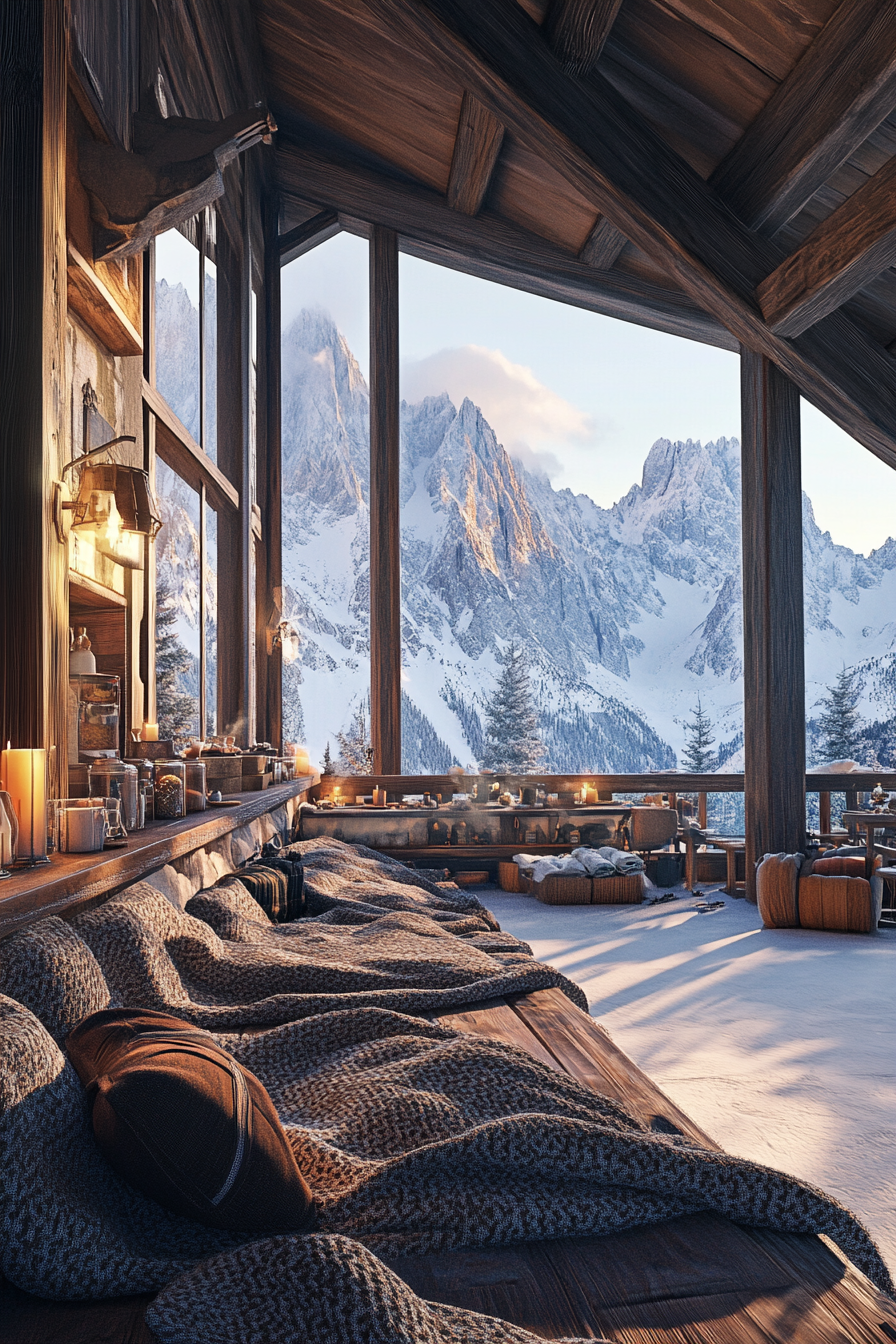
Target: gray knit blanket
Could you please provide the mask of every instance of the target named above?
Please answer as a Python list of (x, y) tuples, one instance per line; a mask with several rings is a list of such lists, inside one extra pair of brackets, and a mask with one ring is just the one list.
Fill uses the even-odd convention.
[[(309, 921), (297, 922), (291, 935), (283, 936), (259, 926), (259, 941), (226, 941), (206, 922), (178, 909), (147, 883), (138, 883), (99, 907), (72, 919), (71, 926), (93, 953), (117, 1003), (166, 1011), (202, 1027), (215, 1030), (275, 1025), (345, 1006), (347, 994), (354, 1005), (387, 1007), (407, 1012), (424, 1012), (499, 996), (557, 986), (582, 1008), (586, 1002), (580, 989), (562, 975), (519, 951), (485, 952), (464, 938), (455, 937), (422, 914), (397, 912), (362, 926), (319, 926)], [(196, 909), (229, 903), (236, 915), (242, 902), (244, 924), (248, 926), (248, 895), (228, 888)]]
[[(519, 947), (492, 953), (417, 911), (382, 912), (361, 926), (301, 921), (312, 937), (324, 936), (315, 960), (298, 934), (270, 938), (233, 887), (212, 896), (214, 919), (231, 919), (237, 936), (224, 940), (204, 921), (180, 912), (150, 888), (135, 889), (69, 924), (49, 918), (0, 944), (0, 1269), (14, 1284), (47, 1296), (93, 1298), (164, 1288), (147, 1318), (160, 1338), (235, 1344), (339, 1340), (441, 1344), (527, 1344), (535, 1338), (507, 1324), (418, 1300), (377, 1258), (462, 1246), (491, 1245), (613, 1231), (709, 1209), (743, 1224), (828, 1235), (883, 1291), (892, 1292), (889, 1274), (867, 1232), (847, 1210), (814, 1187), (772, 1170), (649, 1130), (626, 1109), (518, 1050), (393, 1010), (418, 995), (489, 996), (508, 989), (481, 990), (484, 957), (508, 979), (542, 971)], [(205, 1027), (267, 1086), (320, 1209), (319, 1233), (251, 1243), (171, 1215), (121, 1182), (95, 1148), (81, 1084), (55, 1041), (114, 996), (118, 1002), (165, 1009)], [(448, 988), (349, 988), (348, 976), (416, 976), (415, 939), (424, 942)], [(246, 1037), (237, 1033), (260, 1007), (260, 1021), (281, 1024)], [(323, 978), (323, 988), (309, 987), (310, 974)], [(333, 992), (333, 974), (347, 987)]]

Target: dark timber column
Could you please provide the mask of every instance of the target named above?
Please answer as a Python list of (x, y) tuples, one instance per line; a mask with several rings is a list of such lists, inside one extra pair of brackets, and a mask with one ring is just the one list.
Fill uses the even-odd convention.
[(793, 384), (767, 359), (743, 348), (741, 354), (742, 416), (742, 474), (746, 841), (747, 897), (755, 902), (755, 863), (765, 852), (798, 851), (805, 845), (805, 711), (800, 422), (799, 394)]
[(63, 0), (18, 0), (0, 7), (0, 269), (0, 632), (0, 741), (20, 747), (48, 747), (51, 791), (58, 794), (60, 762), (64, 763), (67, 674), (67, 554), (54, 535), (51, 480), (58, 478), (65, 453), (65, 344), (66, 298), (65, 223), (65, 33)]
[(283, 616), (281, 499), (282, 479), (281, 436), (281, 283), (278, 229), (279, 223), (279, 198), (271, 192), (264, 203), (265, 246), (264, 271), (265, 338), (263, 352), (263, 365), (265, 384), (265, 410), (263, 432), (259, 448), (263, 469), (258, 473), (262, 512), (264, 580), (258, 603), (259, 627), (264, 629), (258, 647), (259, 664), (258, 689), (260, 736), (274, 744), (282, 745), (282, 647), (273, 641), (273, 633)]
[(375, 773), (396, 774), (401, 773), (401, 695), (399, 477), (398, 249), (396, 232), (373, 225), (370, 246), (370, 604), (371, 654), (371, 727)]

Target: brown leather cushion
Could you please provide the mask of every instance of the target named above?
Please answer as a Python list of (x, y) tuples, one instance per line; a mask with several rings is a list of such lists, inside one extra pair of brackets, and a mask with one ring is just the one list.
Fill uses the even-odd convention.
[(874, 931), (875, 925), (871, 886), (863, 877), (835, 876), (813, 874), (799, 878), (799, 914), (801, 927), (819, 930), (870, 933)]
[(65, 1040), (69, 1057), (91, 1098), (94, 1135), (103, 1154), (122, 1178), (167, 1208), (205, 1224), (234, 1231), (263, 1234), (308, 1230), (316, 1224), (312, 1198), (265, 1087), (206, 1034), (171, 1016), (143, 1009), (108, 1009), (87, 1017)]
[[(861, 857), (836, 856), (818, 858), (814, 861), (812, 871), (816, 874), (832, 876), (865, 877), (865, 859)], [(880, 866), (880, 857), (875, 856), (874, 867)]]

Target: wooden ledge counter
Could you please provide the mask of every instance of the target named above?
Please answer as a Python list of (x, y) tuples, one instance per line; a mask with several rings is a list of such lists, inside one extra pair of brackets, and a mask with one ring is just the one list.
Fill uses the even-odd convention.
[(271, 788), (232, 795), (239, 801), (236, 806), (191, 813), (177, 822), (150, 822), (143, 830), (130, 833), (127, 848), (88, 854), (52, 854), (49, 864), (30, 869), (15, 869), (13, 877), (0, 882), (0, 939), (37, 919), (51, 914), (68, 915), (86, 908), (171, 863), (206, 846), (307, 792), (312, 782), (310, 775)]

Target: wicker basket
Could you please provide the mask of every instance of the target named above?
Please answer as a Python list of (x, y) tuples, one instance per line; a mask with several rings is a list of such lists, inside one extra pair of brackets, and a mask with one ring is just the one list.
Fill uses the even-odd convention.
[(643, 899), (643, 891), (641, 873), (636, 873), (592, 879), (592, 904), (640, 904)]
[(531, 891), (531, 883), (521, 872), (519, 867), (516, 863), (507, 861), (500, 861), (498, 865), (498, 879), (500, 888), (506, 892), (525, 893)]
[(592, 881), (591, 877), (555, 876), (548, 875), (539, 883), (531, 883), (531, 892), (540, 902), (555, 905), (586, 905), (592, 903)]
[[(490, 879), (489, 874), (487, 870), (479, 870), (477, 871), (458, 871), (453, 874), (453, 880), (459, 886), (463, 887), (487, 884)], [(512, 865), (515, 869), (517, 865)]]

